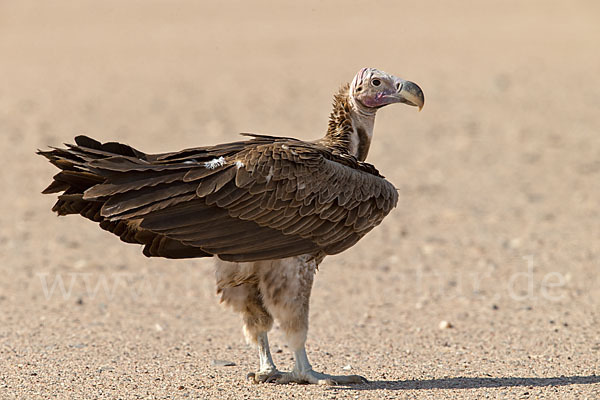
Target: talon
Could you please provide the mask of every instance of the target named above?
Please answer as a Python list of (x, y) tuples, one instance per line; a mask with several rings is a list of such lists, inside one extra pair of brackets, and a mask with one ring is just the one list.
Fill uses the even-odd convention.
[(267, 383), (279, 383), (278, 381), (282, 376), (282, 374), (280, 373), (276, 373), (271, 375), (264, 381)]
[(246, 375), (246, 379), (255, 383), (274, 383), (277, 379), (281, 377), (281, 373), (276, 370), (267, 370), (265, 371), (250, 372)]
[(337, 386), (338, 384), (338, 382), (332, 379), (321, 379), (317, 381), (319, 385), (330, 386)]
[(292, 378), (291, 373), (286, 373), (284, 374), (278, 374), (278, 376), (274, 378), (273, 382), (277, 384), (288, 384), (292, 382), (297, 382)]

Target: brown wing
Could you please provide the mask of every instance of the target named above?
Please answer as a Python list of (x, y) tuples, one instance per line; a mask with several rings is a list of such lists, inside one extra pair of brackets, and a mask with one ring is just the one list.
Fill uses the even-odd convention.
[(292, 139), (260, 136), (253, 140), (154, 156), (141, 153), (124, 145), (110, 144), (111, 149), (88, 138), (77, 138), (77, 146), (42, 153), (63, 170), (46, 191), (51, 192), (66, 190), (53, 209), (61, 214), (78, 213), (96, 221), (126, 241), (145, 244), (144, 255), (176, 258), (215, 255), (230, 261), (248, 261), (280, 258), (318, 252), (336, 254), (350, 247), (383, 219), (397, 203), (397, 191), (369, 165), (330, 151), (325, 147)]

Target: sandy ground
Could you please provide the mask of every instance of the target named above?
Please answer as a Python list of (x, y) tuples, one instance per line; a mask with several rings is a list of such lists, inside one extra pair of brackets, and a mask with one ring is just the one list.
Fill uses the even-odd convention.
[[(594, 399), (600, 397), (599, 353), (600, 165), (600, 5), (597, 1), (309, 2), (281, 5), (270, 2), (116, 1), (29, 2), (0, 0), (0, 382), (0, 398), (303, 398), (510, 398)], [(380, 111), (369, 160), (400, 189), (400, 205), (382, 224), (351, 250), (323, 262), (313, 291), (308, 350), (316, 370), (365, 375), (372, 383), (351, 387), (252, 385), (243, 376), (257, 366), (256, 352), (244, 343), (239, 317), (219, 305), (214, 290), (211, 260), (169, 261), (144, 258), (138, 246), (126, 245), (79, 217), (57, 218), (49, 211), (55, 199), (39, 194), (56, 172), (34, 149), (63, 143), (81, 132), (102, 140), (121, 140), (151, 153), (234, 140), (244, 131), (313, 139), (323, 134), (333, 92), (364, 66), (374, 66), (421, 84), (428, 100), (423, 112), (397, 105)], [(277, 327), (271, 338), (276, 362), (286, 370), (293, 364)], [(235, 366), (220, 366), (215, 360), (232, 361)], [(448, 321), (452, 327), (440, 330), (440, 321)]]

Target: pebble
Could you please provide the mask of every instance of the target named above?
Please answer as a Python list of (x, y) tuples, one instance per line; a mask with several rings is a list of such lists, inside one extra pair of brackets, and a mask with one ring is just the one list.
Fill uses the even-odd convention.
[(219, 367), (230, 366), (234, 366), (237, 364), (231, 361), (214, 359), (212, 362), (212, 365), (215, 366)]
[(349, 363), (348, 365), (346, 365), (343, 367), (342, 368), (343, 370), (348, 371), (352, 369), (352, 367)]
[(439, 329), (448, 329), (453, 327), (453, 326), (449, 321), (443, 320), (439, 322)]

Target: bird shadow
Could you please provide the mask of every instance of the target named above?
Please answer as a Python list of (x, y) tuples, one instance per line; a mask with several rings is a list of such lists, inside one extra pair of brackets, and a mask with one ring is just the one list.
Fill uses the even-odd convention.
[(388, 381), (370, 381), (367, 384), (353, 387), (346, 387), (346, 389), (363, 390), (376, 390), (380, 389), (395, 390), (461, 389), (488, 388), (529, 387), (538, 387), (557, 386), (578, 385), (600, 383), (600, 376), (594, 375), (586, 376), (567, 376), (540, 378), (530, 377), (460, 377), (428, 379), (419, 379)]

